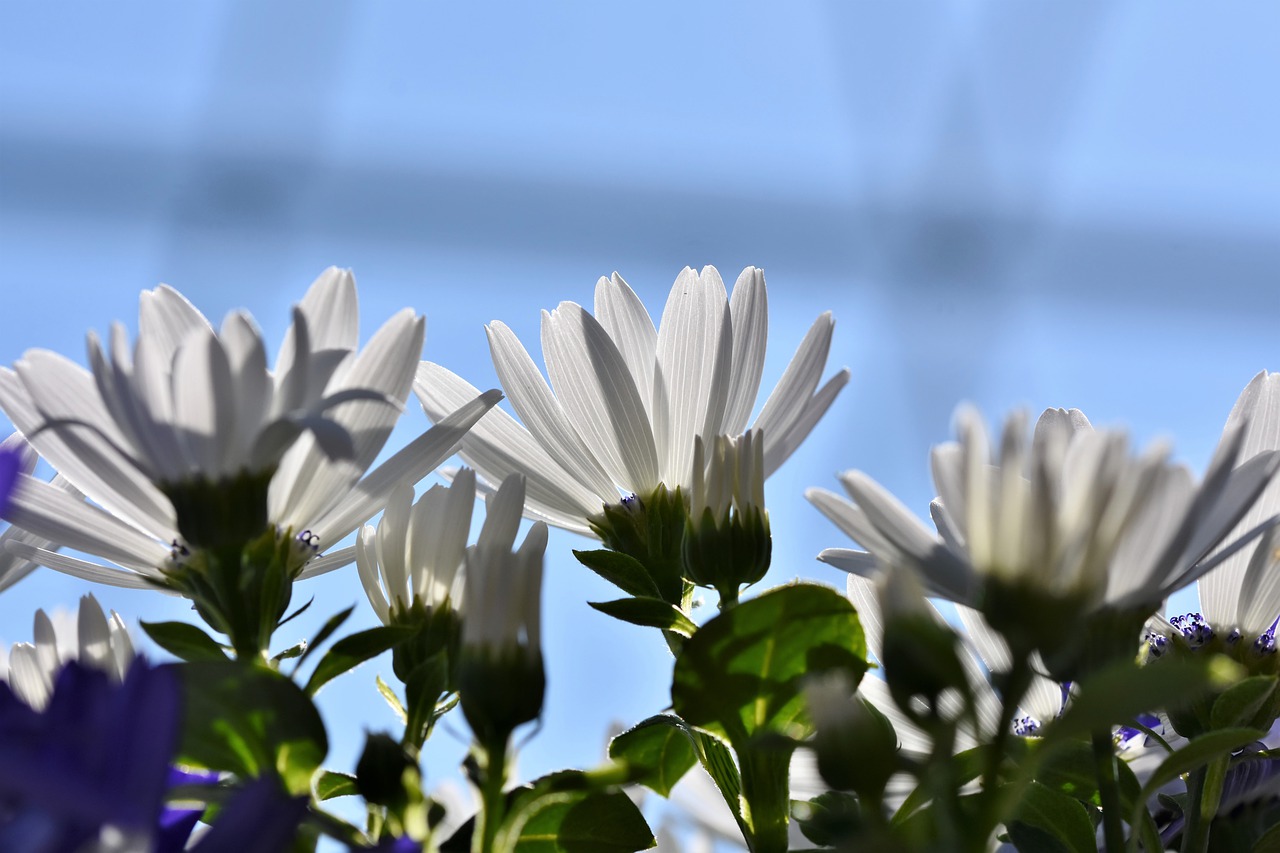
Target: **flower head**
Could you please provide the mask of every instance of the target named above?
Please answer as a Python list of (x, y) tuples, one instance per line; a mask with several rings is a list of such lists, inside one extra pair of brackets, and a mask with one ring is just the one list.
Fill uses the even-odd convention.
[(466, 553), (465, 568), (467, 579), (466, 612), (463, 620), (459, 688), (463, 710), (474, 731), (485, 744), (503, 743), (516, 726), (540, 716), (545, 683), (541, 647), (541, 586), (548, 527), (540, 522), (534, 524), (517, 550), (515, 544), (525, 496), (523, 476), (511, 475), (487, 503), (485, 523), (475, 546)]
[[(940, 496), (930, 508), (939, 533), (933, 534), (890, 494), (860, 471), (840, 476), (854, 504), (814, 488), (806, 496), (870, 553), (829, 548), (819, 558), (855, 573), (906, 565), (918, 571), (933, 594), (981, 608), (999, 629), (1018, 642), (1047, 653), (1056, 644), (1105, 642), (1110, 650), (1135, 649), (1142, 624), (1169, 594), (1200, 576), (1231, 552), (1210, 553), (1238, 522), (1275, 473), (1280, 454), (1260, 454), (1237, 468), (1242, 433), (1229, 428), (1199, 488), (1186, 468), (1167, 462), (1167, 449), (1158, 445), (1138, 456), (1131, 456), (1123, 432), (1093, 430), (1081, 413), (1050, 409), (1039, 419), (1032, 442), (1026, 440), (1026, 415), (1014, 413), (994, 452), (980, 416), (966, 408), (957, 415), (958, 442), (933, 448), (934, 479)], [(1079, 664), (1081, 648), (1057, 649)], [(1085, 618), (1095, 620), (1083, 631), (1079, 623)]]
[(683, 561), (687, 576), (697, 584), (716, 588), (724, 595), (736, 600), (740, 585), (755, 583), (763, 577), (771, 562), (771, 538), (767, 512), (764, 507), (763, 441), (759, 431), (751, 430), (738, 437), (716, 436), (708, 449), (700, 436), (695, 438), (689, 516), (683, 542)]
[(114, 611), (107, 617), (94, 596), (89, 593), (81, 598), (77, 619), (73, 625), (63, 618), (67, 614), (55, 614), (56, 622), (42, 610), (37, 610), (34, 618), (33, 643), (16, 643), (8, 654), (7, 679), (15, 694), (34, 709), (42, 711), (48, 704), (58, 672), (73, 659), (84, 666), (103, 671), (117, 684), (122, 681), (135, 656), (132, 640), (122, 618)]
[[(354, 560), (354, 547), (321, 554), (381, 510), (390, 492), (402, 481), (417, 482), (449, 456), (460, 436), (502, 396), (494, 391), (467, 400), (439, 424), (366, 475), (399, 417), (398, 406), (407, 396), (421, 352), (425, 323), (408, 308), (394, 316), (359, 350), (356, 287), (350, 272), (331, 269), (320, 276), (297, 307), (294, 326), (268, 383), (257, 369), (262, 363), (246, 322), (234, 318), (217, 341), (223, 351), (241, 353), (254, 366), (251, 401), (205, 412), (218, 435), (206, 443), (172, 411), (162, 431), (172, 454), (148, 448), (147, 458), (175, 474), (237, 470), (235, 457), (245, 451), (260, 461), (276, 459), (272, 437), (301, 426), (312, 431), (295, 439), (280, 455), (266, 495), (266, 522), (311, 544), (299, 558), (300, 578), (331, 570)], [(45, 459), (83, 496), (23, 475), (6, 519), (51, 543), (9, 542), (9, 554), (98, 582), (139, 589), (167, 583), (162, 569), (187, 546), (171, 497), (120, 453), (140, 428), (127, 418), (155, 412), (140, 366), (164, 367), (154, 351), (175, 353), (192, 334), (212, 353), (211, 328), (203, 316), (174, 290), (163, 288), (142, 295), (138, 340), (125, 384), (137, 394), (112, 403), (126, 418), (118, 423), (104, 397), (116, 390), (99, 391), (96, 375), (55, 354), (36, 351), (13, 371), (0, 369), (0, 407)], [(114, 562), (111, 567), (54, 552), (61, 545)], [(125, 354), (99, 366), (99, 375), (109, 379), (124, 362)], [(352, 453), (335, 453), (339, 430), (350, 439)], [(87, 420), (100, 426), (96, 431), (70, 425), (72, 420)], [(316, 418), (293, 417), (297, 412), (317, 408)], [(174, 374), (166, 374), (161, 384), (168, 388)], [(310, 365), (303, 377), (299, 359)]]
[[(763, 272), (749, 266), (739, 277), (730, 298), (714, 266), (699, 273), (687, 268), (678, 275), (657, 328), (634, 292), (618, 274), (598, 280), (594, 316), (577, 303), (565, 302), (542, 316), (542, 347), (550, 386), (511, 329), (496, 320), (487, 327), (494, 365), (521, 423), (500, 410), (487, 415), (464, 440), (459, 454), (492, 484), (518, 471), (528, 477), (527, 515), (585, 535), (592, 535), (590, 520), (628, 494), (646, 498), (662, 485), (671, 490), (690, 487), (696, 438), (709, 445), (717, 435), (739, 435), (747, 426), (760, 384), (767, 334), (767, 300)], [(764, 477), (774, 472), (807, 436), (849, 378), (843, 370), (818, 389), (831, 338), (833, 319), (826, 313), (815, 322), (751, 428), (761, 433)], [(442, 367), (424, 361), (414, 388), (430, 418), (439, 419), (476, 392), (472, 386)]]

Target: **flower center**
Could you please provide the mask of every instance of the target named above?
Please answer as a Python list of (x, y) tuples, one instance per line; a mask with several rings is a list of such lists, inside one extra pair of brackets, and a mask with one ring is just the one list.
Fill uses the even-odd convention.
[(1016, 736), (1023, 737), (1028, 737), (1036, 735), (1039, 731), (1042, 724), (1036, 718), (1029, 716), (1024, 716), (1013, 721), (1013, 732)]

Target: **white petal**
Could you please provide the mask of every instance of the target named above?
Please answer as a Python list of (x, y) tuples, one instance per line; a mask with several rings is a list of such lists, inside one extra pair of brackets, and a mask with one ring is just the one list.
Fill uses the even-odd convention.
[(409, 568), (406, 562), (408, 526), (412, 507), (413, 487), (402, 481), (394, 486), (387, 498), (385, 508), (377, 528), (376, 548), (380, 570), (384, 579), (389, 603), (406, 606), (410, 603), (408, 589)]
[(977, 655), (986, 668), (993, 673), (1005, 673), (1010, 669), (1011, 659), (1008, 647), (1002, 637), (989, 627), (985, 619), (978, 611), (966, 606), (957, 606), (957, 611), (968, 639)]
[(508, 554), (512, 552), (519, 523), (523, 514), (524, 492), (524, 479), (522, 475), (514, 474), (504, 480), (496, 494), (486, 502), (486, 518), (477, 541), (477, 547), (492, 553)]
[(152, 340), (163, 362), (170, 364), (180, 344), (191, 332), (203, 328), (212, 330), (212, 326), (202, 313), (196, 308), (178, 291), (166, 285), (161, 285), (153, 290), (141, 292), (139, 302), (139, 339)]
[(883, 634), (884, 628), (875, 581), (868, 577), (850, 573), (846, 582), (847, 596), (853, 604), (864, 632), (867, 648), (871, 655), (878, 661), (883, 661)]
[[(400, 414), (400, 409), (381, 401), (366, 400), (343, 403), (326, 414), (344, 427), (354, 441), (354, 456), (349, 459), (330, 457), (312, 438), (304, 436), (288, 451), (272, 483), (270, 502), (272, 518), (293, 520), (297, 523), (317, 518), (328, 512), (366, 471), (384, 446)], [(374, 391), (397, 403), (406, 399), (417, 368), (422, 347), (425, 324), (412, 310), (406, 309), (390, 319), (361, 350), (347, 370), (325, 390), (332, 394), (357, 387)]]
[(262, 339), (250, 316), (244, 312), (234, 312), (227, 317), (222, 326), (220, 336), (230, 368), (234, 388), (236, 413), (233, 437), (223, 443), (228, 455), (222, 459), (222, 476), (232, 476), (243, 465), (263, 424), (268, 420), (274, 386), (268, 370), (265, 349)]
[(188, 339), (179, 349), (174, 361), (174, 423), (182, 439), (187, 459), (196, 471), (207, 477), (221, 475), (224, 455), (223, 442), (234, 440), (236, 419), (236, 400), (229, 362), (220, 342), (213, 332)]
[[(8, 517), (12, 523), (50, 541), (60, 545), (104, 557), (132, 568), (153, 567), (167, 559), (168, 549), (152, 538), (139, 532), (105, 511), (76, 498), (65, 490), (35, 478), (23, 476), (13, 498)], [(5, 546), (11, 549), (21, 543), (11, 542)]]
[(543, 347), (548, 373), (558, 399), (599, 462), (617, 484), (631, 492), (648, 493), (660, 483), (659, 465), (650, 422), (632, 376), (615, 344), (596, 320), (578, 305), (565, 301), (552, 313), (543, 316)]
[[(1249, 636), (1255, 637), (1268, 630), (1280, 614), (1280, 527), (1273, 527), (1262, 536), (1255, 547), (1243, 578), (1241, 598), (1239, 604), (1239, 628)], [(1222, 572), (1222, 566), (1213, 572)]]
[(654, 418), (655, 438), (660, 451), (661, 478), (669, 485), (685, 483), (690, 479), (694, 437), (701, 436), (705, 442), (722, 432), (732, 373), (733, 339), (731, 316), (724, 284), (714, 267), (705, 267), (701, 276), (686, 268), (678, 277), (670, 293), (658, 331)]
[(110, 639), (110, 631), (106, 617), (96, 599), (90, 594), (82, 597), (79, 608), (77, 625), (78, 661), (104, 671), (110, 671), (113, 661)]
[[(504, 411), (495, 407), (473, 427), (463, 440), (460, 455), (488, 481), (497, 484), (514, 472), (525, 473), (527, 498), (530, 505), (539, 504), (580, 521), (601, 511), (600, 499), (565, 472), (517, 421)], [(446, 369), (429, 362), (422, 362), (413, 388), (429, 418), (436, 422), (478, 393), (474, 387)]]
[(594, 306), (596, 318), (618, 347), (624, 360), (631, 372), (641, 398), (652, 418), (653, 385), (656, 368), (656, 351), (657, 333), (651, 318), (639, 299), (622, 277), (615, 272), (610, 278), (601, 277), (596, 285)]
[(834, 567), (858, 576), (869, 578), (873, 577), (885, 567), (870, 553), (850, 549), (834, 548), (828, 548), (819, 553), (817, 559)]
[(43, 710), (47, 705), (52, 692), (52, 675), (42, 669), (36, 660), (34, 650), (29, 644), (14, 644), (10, 653), (9, 662), (9, 682), (17, 696), (34, 709)]
[(322, 519), (307, 526), (321, 539), (322, 547), (341, 540), (379, 511), (393, 488), (399, 482), (417, 483), (452, 454), (468, 430), (502, 398), (499, 392), (492, 390), (480, 395), (450, 414), (368, 474), (350, 491), (337, 506)]
[[(127, 462), (100, 436), (88, 429), (40, 430), (45, 420), (20, 376), (0, 367), (0, 404), (16, 428), (28, 436), (36, 450), (72, 483), (96, 503), (139, 528), (160, 535), (176, 528), (171, 503), (133, 465)], [(33, 385), (61, 390), (79, 402), (68, 407), (64, 405), (55, 411), (56, 416), (85, 418), (90, 423), (102, 426), (108, 423), (109, 417), (96, 395), (92, 380), (86, 371), (57, 354), (39, 351), (29, 353), (18, 366)]]
[[(51, 569), (70, 575), (97, 583), (124, 588), (154, 590), (158, 588), (156, 584), (147, 580), (146, 576), (135, 571), (118, 568), (109, 567), (31, 546), (24, 543), (11, 543), (6, 546), (13, 553)], [(154, 577), (158, 581), (160, 577), (157, 572)]]
[(58, 647), (58, 637), (51, 620), (44, 610), (38, 609), (35, 614), (33, 628), (33, 644), (36, 661), (41, 670), (47, 674), (53, 673), (61, 666), (62, 660), (61, 651)]
[(343, 349), (354, 350), (358, 343), (358, 327), (359, 323), (358, 302), (354, 278), (351, 270), (329, 267), (311, 285), (297, 307), (306, 315), (313, 348), (317, 350)]
[(726, 407), (723, 432), (732, 435), (740, 434), (746, 427), (758, 393), (765, 359), (768, 325), (767, 294), (763, 272), (755, 267), (747, 267), (741, 273), (734, 286), (730, 301), (733, 343), (732, 370), (729, 397)]
[(509, 401), (529, 431), (558, 464), (576, 480), (594, 491), (603, 503), (616, 501), (618, 490), (569, 420), (527, 352), (513, 333), (505, 324), (496, 321), (486, 326), (493, 362)]
[(828, 355), (834, 323), (830, 311), (817, 318), (808, 331), (754, 423), (755, 427), (764, 430), (767, 456), (772, 435), (784, 436), (792, 424), (801, 417), (817, 386)]
[(323, 554), (309, 561), (299, 575), (299, 579), (305, 579), (329, 572), (347, 566), (356, 559), (356, 553), (354, 545)]
[[(804, 440), (826, 412), (838, 394), (848, 382), (851, 373), (843, 368), (804, 404), (799, 414), (784, 427), (781, 432), (775, 431), (771, 440), (769, 432), (764, 432), (765, 450), (764, 471), (766, 478), (777, 470)], [(762, 429), (757, 422), (756, 429)]]
[(390, 618), (388, 598), (381, 585), (376, 552), (376, 530), (371, 526), (364, 526), (357, 534), (357, 543), (355, 547), (355, 555), (358, 573), (370, 603), (379, 619), (385, 624), (389, 624)]

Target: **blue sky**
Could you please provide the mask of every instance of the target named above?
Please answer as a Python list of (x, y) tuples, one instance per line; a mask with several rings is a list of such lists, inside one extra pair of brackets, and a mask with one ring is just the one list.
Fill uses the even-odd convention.
[[(844, 541), (801, 497), (808, 485), (834, 487), (836, 470), (866, 469), (923, 514), (929, 498), (927, 447), (948, 437), (953, 407), (968, 399), (995, 418), (1010, 407), (1080, 406), (1098, 424), (1127, 424), (1140, 441), (1169, 435), (1190, 465), (1204, 466), (1234, 398), (1258, 369), (1280, 369), (1280, 124), (1273, 103), (1280, 10), (1269, 6), (1199, 11), (1191, 4), (845, 3), (447, 5), (237, 2), (140, 5), (4, 4), (0, 24), (0, 363), (40, 346), (83, 358), (85, 331), (135, 321), (137, 291), (168, 281), (214, 318), (244, 306), (278, 342), (291, 304), (326, 265), (354, 267), (360, 287), (363, 336), (405, 304), (427, 315), (425, 355), (486, 388), (496, 385), (482, 324), (501, 318), (537, 353), (538, 312), (566, 299), (588, 304), (596, 277), (620, 270), (656, 315), (679, 268), (715, 263), (729, 280), (747, 263), (765, 268), (772, 304), (768, 388), (815, 316), (830, 309), (838, 320), (828, 372), (847, 365), (853, 378), (826, 419), (766, 490), (777, 541), (769, 584), (798, 576), (842, 583), (812, 556)], [(523, 752), (526, 774), (596, 761), (609, 721), (634, 722), (666, 705), (669, 662), (656, 635), (611, 622), (584, 605), (613, 595), (568, 554), (584, 541), (554, 534), (548, 551), (547, 650), (551, 682), (545, 727)], [(330, 764), (350, 769), (364, 729), (394, 725), (371, 685), (378, 664), (359, 670), (321, 696), (336, 736)], [(44, 572), (0, 596), (0, 640), (26, 640), (34, 607), (71, 607), (87, 585)], [(301, 586), (318, 616), (364, 599), (352, 570)], [(178, 618), (184, 608), (160, 595), (98, 589), (101, 599), (130, 618)], [(446, 731), (427, 753), (431, 778), (448, 775), (462, 748)], [(428, 425), (413, 405), (389, 445), (394, 449)]]

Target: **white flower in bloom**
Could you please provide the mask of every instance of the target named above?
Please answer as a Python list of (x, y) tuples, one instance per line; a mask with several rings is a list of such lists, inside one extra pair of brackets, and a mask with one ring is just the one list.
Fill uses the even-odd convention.
[(544, 553), (547, 542), (547, 526), (540, 522), (533, 525), (517, 550), (515, 544), (525, 496), (523, 478), (517, 474), (505, 479), (495, 494), (486, 502), (486, 518), (475, 546), (467, 550), (464, 562), (466, 581), (466, 614), (463, 620), (462, 643), (464, 648), (497, 658), (515, 657), (526, 660), (541, 659), (541, 593)]
[(53, 620), (42, 610), (37, 610), (34, 619), (33, 643), (16, 643), (9, 652), (7, 667), (9, 683), (17, 696), (33, 708), (40, 710), (47, 706), (58, 670), (68, 661), (75, 660), (106, 672), (118, 683), (122, 681), (134, 658), (134, 647), (122, 618), (113, 610), (109, 620), (92, 594), (81, 597), (77, 621), (73, 624), (62, 618), (67, 614), (55, 613)]
[[(1005, 672), (1010, 664), (1009, 654), (1003, 640), (987, 624), (979, 612), (957, 605), (964, 629), (960, 634), (964, 647), (960, 656), (975, 702), (980, 731), (975, 733), (967, 725), (957, 729), (955, 749), (958, 754), (992, 738), (1000, 718), (1000, 699), (990, 683), (987, 672)], [(928, 755), (932, 748), (930, 738), (896, 705), (884, 680), (872, 673), (863, 678), (858, 687), (859, 693), (891, 722), (898, 735), (901, 749), (917, 757)], [(1033, 734), (1058, 716), (1063, 706), (1063, 691), (1057, 683), (1040, 675), (1034, 675), (1014, 722), (1014, 733), (1025, 736)], [(884, 620), (875, 582), (869, 578), (850, 574), (847, 584), (847, 593), (859, 616), (870, 658), (878, 662), (882, 659)], [(809, 799), (827, 790), (817, 771), (812, 754), (806, 750), (799, 750), (792, 765), (792, 798)], [(914, 787), (914, 779), (904, 774), (891, 778), (887, 792), (890, 804), (900, 804)], [(947, 693), (941, 697), (942, 712), (953, 719), (962, 716), (963, 704), (959, 695)], [(944, 617), (928, 602), (928, 612), (942, 624)]]
[(384, 623), (390, 624), (393, 612), (408, 610), (416, 601), (429, 609), (450, 605), (454, 610), (461, 608), (465, 574), (462, 569), (469, 535), (476, 490), (474, 472), (464, 468), (454, 478), (450, 486), (433, 486), (414, 504), (412, 486), (401, 484), (392, 494), (377, 528), (365, 526), (360, 533), (356, 548), (356, 561), (364, 588), (375, 611)]
[[(1280, 528), (1271, 528), (1254, 546), (1231, 555), (1217, 568), (1200, 579), (1197, 584), (1203, 618), (1214, 632), (1227, 636), (1237, 629), (1249, 643), (1269, 631), (1280, 614)], [(1242, 428), (1244, 435), (1240, 458), (1250, 459), (1257, 454), (1280, 450), (1280, 374), (1263, 371), (1253, 378), (1241, 394), (1228, 418), (1226, 432)], [(1239, 522), (1227, 541), (1237, 538), (1280, 513), (1280, 478), (1276, 478)]]
[(940, 497), (931, 508), (938, 534), (931, 532), (895, 498), (865, 474), (854, 470), (839, 477), (854, 503), (821, 489), (810, 489), (805, 496), (869, 553), (829, 548), (819, 558), (846, 571), (867, 574), (879, 565), (913, 565), (934, 595), (973, 605), (984, 577), (1033, 586), (1042, 596), (1082, 599), (1089, 610), (1153, 606), (1221, 561), (1231, 550), (1210, 554), (1248, 510), (1275, 472), (1280, 454), (1259, 454), (1235, 469), (1243, 434), (1230, 426), (1199, 488), (1187, 468), (1169, 463), (1160, 445), (1134, 458), (1122, 431), (1094, 431), (1081, 413), (1050, 409), (1040, 418), (1030, 445), (1026, 440), (1026, 415), (1019, 412), (1010, 416), (998, 448), (993, 455), (982, 418), (966, 407), (956, 416), (959, 440), (933, 449), (933, 474)]
[[(306, 540), (328, 549), (378, 512), (398, 482), (417, 482), (447, 458), (468, 428), (502, 396), (495, 390), (463, 402), (459, 409), (366, 475), (400, 415), (397, 405), (406, 400), (422, 348), (425, 323), (408, 308), (395, 315), (358, 351), (358, 310), (354, 280), (349, 271), (330, 269), (320, 276), (297, 307), (294, 329), (286, 344), (270, 388), (312, 390), (312, 381), (284, 379), (299, 370), (299, 358), (305, 358), (308, 373), (327, 378), (321, 399), (347, 399), (325, 412), (325, 418), (351, 438), (351, 454), (335, 459), (315, 433), (303, 435), (281, 457), (268, 494), (268, 517), (279, 528), (307, 532)], [(0, 368), (0, 407), (45, 459), (89, 500), (30, 477), (22, 478), (7, 519), (54, 544), (106, 558), (114, 567), (74, 558), (28, 542), (7, 543), (11, 555), (98, 582), (134, 588), (152, 587), (179, 536), (172, 505), (158, 487), (115, 449), (128, 444), (124, 431), (138, 426), (117, 426), (91, 372), (54, 353), (30, 353), (16, 372)], [(175, 290), (162, 288), (142, 293), (135, 365), (164, 365), (160, 352), (176, 356), (190, 333), (209, 343), (208, 321)], [(235, 340), (255, 372), (261, 365), (257, 346), (243, 345), (251, 328), (241, 315), (232, 315), (221, 343)], [(218, 438), (202, 458), (233, 467), (228, 448), (253, 448), (258, 438)], [(307, 578), (353, 561), (354, 548), (345, 548), (311, 560), (300, 575)], [(42, 429), (49, 418), (77, 418), (100, 426), (97, 431), (80, 428)], [(167, 388), (177, 374), (134, 377), (139, 390), (152, 380)], [(266, 387), (258, 382), (252, 412), (268, 412)], [(239, 436), (240, 422), (213, 420)], [(256, 429), (263, 421), (248, 420), (246, 429)], [(296, 408), (292, 402), (281, 402), (281, 410)], [(175, 453), (163, 462), (189, 458)], [(160, 441), (180, 435), (176, 428)]]
[[(638, 297), (618, 274), (598, 280), (594, 316), (570, 301), (542, 314), (542, 346), (550, 387), (513, 331), (497, 320), (486, 327), (495, 368), (521, 422), (496, 409), (476, 425), (463, 442), (460, 455), (492, 484), (517, 471), (528, 477), (527, 515), (585, 535), (592, 535), (587, 520), (626, 494), (649, 495), (658, 485), (689, 487), (695, 436), (708, 443), (717, 435), (738, 435), (745, 430), (759, 390), (767, 336), (767, 300), (763, 272), (750, 266), (742, 272), (729, 298), (718, 271), (708, 266), (699, 274), (687, 268), (676, 279), (657, 330)], [(777, 469), (804, 440), (850, 377), (844, 369), (818, 388), (830, 343), (833, 321), (828, 312), (817, 318), (752, 427), (762, 433), (765, 477)], [(471, 385), (439, 365), (423, 362), (414, 387), (429, 416), (436, 420), (476, 393)]]

